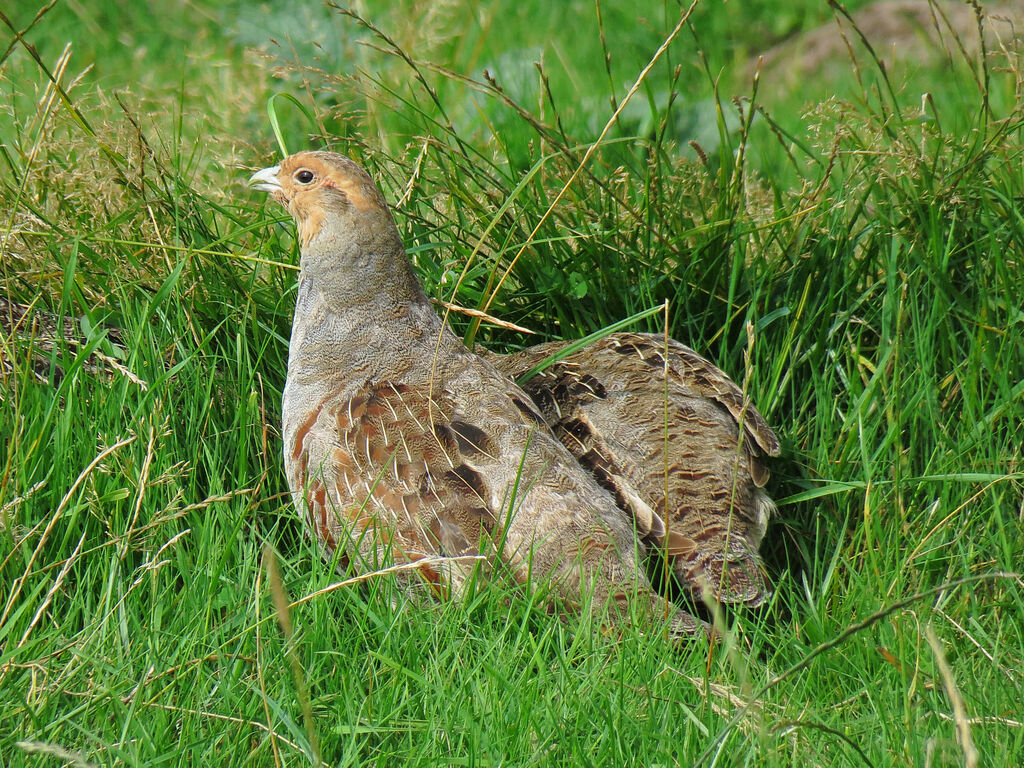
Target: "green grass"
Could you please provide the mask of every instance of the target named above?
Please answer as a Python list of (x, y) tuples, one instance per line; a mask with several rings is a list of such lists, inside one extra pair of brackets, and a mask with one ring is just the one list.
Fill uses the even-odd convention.
[[(0, 64), (0, 273), (5, 297), (79, 317), (75, 335), (32, 359), (30, 341), (0, 334), (0, 358), (14, 369), (0, 380), (0, 765), (161, 765), (333, 765), (965, 765), (958, 727), (967, 730), (984, 766), (1024, 761), (1024, 532), (1024, 362), (1021, 74), (1016, 58), (953, 56), (942, 65), (883, 68), (859, 50), (860, 76), (792, 87), (779, 79), (754, 86), (744, 67), (749, 54), (830, 17), (818, 3), (701, 4), (556, 206), (543, 218), (626, 93), (686, 7), (653, 2), (631, 14), (602, 4), (606, 41), (602, 48), (594, 5), (493, 2), (472, 13), (468, 3), (387, 5), (369, 19), (382, 35), (337, 10), (183, 4), (165, 12), (128, 4), (57, 4), (26, 35), (40, 59), (16, 43)], [(495, 583), (454, 604), (408, 604), (389, 574), (331, 590), (291, 607), (287, 634), (274, 599), (297, 601), (340, 579), (305, 537), (284, 490), (278, 417), (295, 276), (293, 227), (243, 181), (278, 155), (265, 108), (271, 92), (292, 94), (310, 116), (281, 99), (274, 102), (289, 149), (329, 144), (360, 159), (380, 181), (429, 293), (538, 331), (532, 338), (452, 314), (457, 332), (500, 350), (551, 338), (576, 338), (668, 300), (672, 334), (710, 357), (745, 385), (785, 444), (770, 487), (781, 506), (765, 547), (777, 593), (765, 611), (731, 613), (722, 642), (667, 647), (656, 634), (601, 635), (585, 616), (554, 620), (536, 596)], [(66, 41), (74, 49), (63, 79), (67, 102), (47, 88)], [(23, 30), (36, 8), (3, 10)], [(532, 62), (543, 59), (551, 97)], [(660, 314), (637, 327), (660, 330)]]

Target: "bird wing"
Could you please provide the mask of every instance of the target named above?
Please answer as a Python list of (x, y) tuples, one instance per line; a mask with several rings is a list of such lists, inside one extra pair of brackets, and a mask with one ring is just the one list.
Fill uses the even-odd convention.
[[(292, 489), (304, 489), (296, 505), (305, 513), (309, 527), (329, 551), (341, 546), (350, 557), (355, 553), (363, 560), (358, 569), (378, 568), (389, 562), (411, 562), (442, 556), (479, 555), (481, 538), (493, 529), (495, 520), (484, 478), (465, 459), (491, 448), (483, 431), (456, 416), (451, 399), (402, 382), (386, 381), (364, 386), (344, 397), (330, 398), (311, 409), (294, 428), (293, 451), (285, 460)], [(451, 582), (455, 587), (469, 570), (456, 562), (455, 572), (441, 573), (434, 564), (425, 563), (419, 573), (440, 588)]]
[[(633, 514), (638, 531), (669, 554), (678, 578), (698, 595), (707, 585), (718, 600), (758, 604), (769, 593), (758, 551), (773, 504), (762, 489), (769, 476), (761, 458), (779, 453), (778, 440), (763, 418), (722, 371), (680, 343), (656, 335), (615, 333), (550, 365), (523, 384), (558, 438), (616, 499), (619, 506)], [(566, 346), (564, 342), (554, 342), (503, 357), (493, 356), (491, 361), (508, 376), (517, 378)]]

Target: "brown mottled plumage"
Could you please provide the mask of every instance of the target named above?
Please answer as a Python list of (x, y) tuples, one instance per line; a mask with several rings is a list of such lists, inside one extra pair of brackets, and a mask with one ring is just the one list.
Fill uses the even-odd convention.
[[(44, 384), (51, 381), (58, 385), (66, 373), (56, 361), (60, 357), (53, 353), (63, 345), (75, 352), (87, 347), (91, 340), (75, 318), (44, 310), (37, 300), (27, 305), (0, 296), (0, 380), (15, 370), (15, 356), (22, 356), (36, 381)], [(102, 376), (120, 374), (145, 387), (145, 384), (113, 358), (94, 347), (80, 368), (85, 372)], [(108, 326), (101, 331), (111, 345), (110, 349), (116, 353), (124, 352), (122, 333), (119, 329)]]
[(389, 210), (369, 175), (351, 160), (328, 152), (303, 152), (253, 175), (252, 184), (272, 194), (295, 217), (302, 247), (299, 282), (283, 402), (284, 464), (297, 509), (327, 551), (339, 547), (363, 569), (390, 562), (424, 562), (419, 574), (445, 591), (461, 589), (470, 565), (451, 560), (439, 569), (430, 556), (483, 553), (492, 564), (499, 560), (517, 579), (549, 582), (560, 601), (578, 602), (581, 592), (592, 591), (596, 603), (624, 609), (634, 598), (649, 613), (669, 617), (675, 634), (699, 633), (703, 625), (653, 592), (640, 564), (646, 546), (635, 537), (632, 520), (553, 435), (527, 394), (486, 361), (468, 351), (433, 310), (413, 272)]
[[(657, 335), (622, 333), (609, 336), (557, 361), (522, 383), (559, 439), (635, 519), (637, 529), (647, 542), (666, 551), (681, 582), (699, 597), (706, 585), (717, 600), (758, 605), (769, 593), (758, 551), (773, 504), (763, 489), (769, 475), (762, 458), (779, 454), (779, 441), (759, 413), (721, 370), (678, 342)], [(489, 357), (499, 369), (516, 380), (567, 345), (565, 341), (536, 346), (513, 355)]]

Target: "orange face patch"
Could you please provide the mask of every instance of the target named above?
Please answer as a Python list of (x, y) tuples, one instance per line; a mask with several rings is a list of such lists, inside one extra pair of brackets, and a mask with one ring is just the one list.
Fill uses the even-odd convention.
[[(339, 205), (339, 197), (345, 198), (342, 204), (358, 210), (372, 210), (387, 207), (372, 181), (359, 167), (343, 158), (332, 156), (338, 162), (331, 162), (319, 153), (308, 153), (302, 152), (291, 156), (282, 161), (277, 176), (282, 189), (274, 197), (287, 206), (297, 224), (297, 233), (302, 247), (308, 246), (323, 230), (328, 210)], [(300, 180), (300, 172), (308, 172), (310, 177)]]
[(324, 182), (324, 186), (331, 186), (343, 192), (350, 204), (357, 209), (367, 209), (373, 205), (373, 201), (367, 197), (364, 191), (365, 185), (359, 180), (350, 176), (334, 173), (330, 173)]
[(297, 224), (297, 232), (299, 236), (301, 246), (306, 247), (309, 243), (321, 230), (324, 224), (325, 216), (323, 208), (317, 204), (296, 199), (292, 205), (292, 212)]

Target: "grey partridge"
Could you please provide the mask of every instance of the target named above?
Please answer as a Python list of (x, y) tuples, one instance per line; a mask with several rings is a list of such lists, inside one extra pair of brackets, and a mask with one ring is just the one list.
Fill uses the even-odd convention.
[(411, 266), (390, 211), (370, 176), (352, 160), (330, 152), (301, 152), (255, 174), (249, 183), (270, 194), (294, 216), (301, 248), (300, 272), (282, 409), (285, 470), (297, 509), (327, 554), (339, 547), (356, 568), (368, 570), (393, 562), (422, 563), (413, 570), (442, 593), (460, 593), (474, 564), (458, 556), (483, 555), (492, 567), (499, 564), (519, 582), (545, 583), (559, 603), (574, 605), (588, 592), (594, 604), (609, 606), (613, 623), (628, 613), (634, 600), (641, 613), (668, 618), (670, 631), (677, 636), (702, 632), (703, 624), (656, 594), (643, 571), (644, 543), (636, 537), (632, 520), (554, 436), (528, 395), (484, 359), (470, 352), (435, 313)]
[[(687, 347), (665, 336), (618, 332), (563, 357), (521, 383), (559, 439), (633, 517), (639, 535), (666, 554), (678, 579), (699, 599), (707, 588), (717, 601), (758, 605), (770, 594), (758, 550), (774, 505), (763, 488), (769, 477), (763, 458), (779, 454), (779, 440), (761, 416), (724, 372)], [(517, 380), (563, 350), (570, 342), (551, 342), (505, 356), (492, 355), (488, 358), (510, 377)]]

